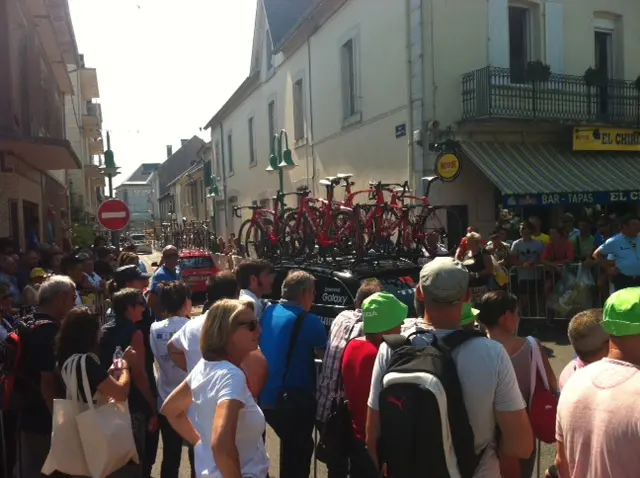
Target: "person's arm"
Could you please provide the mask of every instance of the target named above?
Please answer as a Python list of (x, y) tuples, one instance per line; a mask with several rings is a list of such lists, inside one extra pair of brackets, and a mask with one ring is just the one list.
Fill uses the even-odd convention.
[(555, 461), (555, 463), (559, 477), (562, 478), (570, 478), (571, 475), (568, 462), (567, 460), (563, 442), (557, 441), (556, 445), (557, 451)]
[(38, 339), (34, 341), (34, 351), (38, 352), (34, 354), (35, 362), (35, 367), (40, 375), (40, 390), (46, 405), (50, 412), (53, 413), (53, 400), (61, 396), (59, 387), (59, 383), (55, 371), (55, 366), (56, 362), (54, 350), (55, 350), (55, 339), (57, 332), (57, 328), (50, 324), (40, 325), (41, 330)]
[(573, 263), (575, 256), (576, 251), (572, 242), (568, 240), (567, 247), (567, 253), (565, 258), (562, 261), (558, 261), (565, 265)]
[(244, 406), (244, 402), (233, 399), (229, 399), (218, 403), (216, 409), (212, 432), (211, 447), (213, 454), (214, 460), (219, 469), (222, 476), (226, 478), (242, 478), (238, 449), (236, 445), (236, 436), (239, 413)]
[(497, 357), (497, 383), (494, 401), (494, 407), (497, 425), (501, 433), (501, 437), (499, 445), (499, 455), (504, 456), (513, 456), (524, 459), (529, 458), (532, 453), (534, 445), (534, 438), (525, 404), (520, 391), (514, 369), (504, 348), (500, 347), (496, 349)]
[(143, 340), (142, 332), (137, 331), (132, 335), (131, 342), (131, 347), (135, 352), (137, 357), (135, 361), (131, 364), (132, 368), (132, 373), (133, 383), (143, 396), (147, 402), (151, 410), (153, 415), (157, 415), (157, 402), (152, 392), (150, 383), (145, 368), (145, 357), (146, 353)]
[(147, 300), (148, 304), (152, 311), (155, 315), (160, 315), (161, 310), (159, 306), (158, 295), (153, 289), (153, 283), (151, 287), (151, 289), (148, 295)]
[(99, 364), (91, 359), (87, 359), (92, 361), (92, 365), (88, 360), (87, 365), (87, 373), (89, 374), (89, 368), (93, 369), (91, 373), (102, 378), (97, 387), (97, 389), (103, 396), (108, 397), (116, 401), (125, 401), (129, 395), (131, 379), (130, 376), (130, 369), (128, 363), (123, 358), (123, 365), (122, 369), (118, 371), (119, 377), (117, 379), (105, 372)]
[(522, 261), (519, 254), (519, 246), (520, 242), (519, 241), (515, 241), (511, 246), (509, 254), (509, 260), (511, 265), (516, 266), (520, 266), (522, 265)]
[(311, 328), (311, 336), (316, 357), (320, 359), (324, 359), (324, 355), (327, 345), (327, 335), (326, 328), (324, 324), (321, 319), (317, 316), (313, 315), (305, 318), (305, 319)]
[(252, 394), (255, 398), (259, 397), (266, 383), (268, 375), (268, 365), (266, 359), (260, 350), (255, 350), (247, 355), (247, 356), (242, 363), (241, 367), (245, 374), (246, 375), (249, 388)]
[(555, 395), (559, 393), (558, 381), (554, 371), (551, 365), (546, 351), (540, 342), (536, 339), (540, 352), (545, 369), (550, 389)]
[(167, 346), (170, 358), (174, 364), (184, 371), (187, 371), (186, 351), (187, 345), (187, 335), (189, 324), (189, 322), (173, 335), (167, 344)]
[(482, 256), (483, 260), (484, 269), (480, 272), (476, 273), (478, 278), (492, 276), (494, 271), (493, 260), (492, 262), (491, 256), (488, 252), (484, 252)]
[(189, 418), (187, 412), (193, 401), (192, 391), (189, 385), (187, 378), (177, 387), (173, 390), (162, 405), (161, 412), (167, 419), (174, 430), (185, 440), (192, 445), (196, 444), (200, 441), (200, 437), (193, 424)]
[(593, 257), (601, 267), (611, 275), (615, 275), (618, 271), (615, 265), (615, 261), (609, 260), (608, 257), (612, 252), (612, 242), (613, 238), (609, 238), (599, 247), (596, 250), (593, 254)]
[(58, 382), (56, 376), (54, 372), (44, 372), (40, 371), (40, 390), (44, 399), (46, 405), (50, 412), (53, 413), (53, 403), (54, 399), (59, 397), (59, 391)]

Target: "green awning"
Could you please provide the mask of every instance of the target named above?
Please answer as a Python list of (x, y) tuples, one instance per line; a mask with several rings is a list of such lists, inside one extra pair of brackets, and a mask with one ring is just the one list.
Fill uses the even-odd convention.
[(504, 195), (544, 194), (636, 190), (640, 187), (640, 154), (613, 152), (575, 152), (554, 144), (479, 142), (461, 142), (465, 154)]

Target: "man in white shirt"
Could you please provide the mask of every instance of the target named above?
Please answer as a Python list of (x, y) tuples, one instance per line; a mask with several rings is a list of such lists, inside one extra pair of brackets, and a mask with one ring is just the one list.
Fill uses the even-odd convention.
[(275, 275), (273, 266), (270, 262), (262, 260), (252, 260), (243, 263), (239, 266), (236, 272), (236, 276), (240, 289), (239, 300), (248, 300), (254, 303), (254, 308), (257, 318), (260, 319), (264, 310), (269, 302), (261, 297), (271, 294)]
[[(528, 459), (533, 449), (533, 437), (526, 409), (510, 359), (502, 345), (483, 337), (468, 340), (452, 352), (452, 357), (455, 362), (470, 423), (473, 430), (476, 454), (483, 452), (481, 460), (474, 474), (474, 478), (495, 478), (500, 472), (495, 440), (496, 427), (501, 431), (501, 439), (498, 445), (500, 454)], [(412, 337), (413, 346), (425, 346), (431, 343), (434, 336), (441, 339), (453, 331), (460, 329), (463, 305), (469, 300), (469, 273), (461, 262), (449, 257), (440, 257), (425, 265), (421, 270), (419, 291), (425, 303), (424, 321), (432, 325), (432, 330), (424, 330)], [(383, 378), (393, 353), (384, 342), (379, 349), (373, 371), (369, 397), (366, 430), (366, 443), (375, 461), (379, 455), (377, 448), (380, 432), (379, 399)], [(407, 336), (419, 329), (413, 328), (402, 333)]]

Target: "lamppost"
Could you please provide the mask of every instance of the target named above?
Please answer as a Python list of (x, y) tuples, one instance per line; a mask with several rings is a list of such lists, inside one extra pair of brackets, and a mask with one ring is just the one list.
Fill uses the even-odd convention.
[[(107, 148), (104, 153), (104, 166), (101, 168), (103, 175), (107, 176), (108, 180), (109, 198), (114, 199), (113, 188), (113, 178), (119, 174), (120, 174), (119, 169), (116, 165), (113, 151), (111, 150), (110, 139), (110, 134), (107, 130), (106, 138), (107, 142)], [(111, 234), (112, 245), (118, 247), (118, 233), (114, 230)]]
[[(288, 136), (286, 130), (282, 129), (279, 134), (274, 134), (271, 143), (271, 150), (269, 160), (269, 165), (265, 170), (269, 172), (277, 171), (279, 179), (279, 189), (281, 193), (284, 193), (284, 170), (293, 168), (297, 166), (293, 160), (291, 150), (289, 149)], [(284, 197), (280, 195), (281, 208), (284, 210)]]

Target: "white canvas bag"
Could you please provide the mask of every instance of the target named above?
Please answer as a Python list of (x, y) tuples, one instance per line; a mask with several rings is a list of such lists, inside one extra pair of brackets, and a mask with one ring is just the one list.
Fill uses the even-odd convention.
[(67, 359), (63, 365), (61, 373), (66, 389), (66, 399), (54, 399), (52, 418), (52, 433), (50, 450), (42, 469), (43, 474), (49, 475), (56, 471), (75, 476), (90, 476), (76, 421), (77, 416), (88, 409), (88, 406), (80, 396), (77, 382), (77, 366), (80, 362), (84, 367), (87, 355), (76, 354)]
[[(92, 402), (88, 404), (88, 410), (78, 415), (76, 420), (89, 473), (92, 478), (103, 478), (126, 465), (130, 460), (139, 463), (139, 459), (134, 440), (131, 424), (131, 418), (127, 402), (119, 402), (111, 401), (97, 408)], [(83, 385), (86, 396), (91, 394), (86, 371), (86, 362), (81, 363)]]

